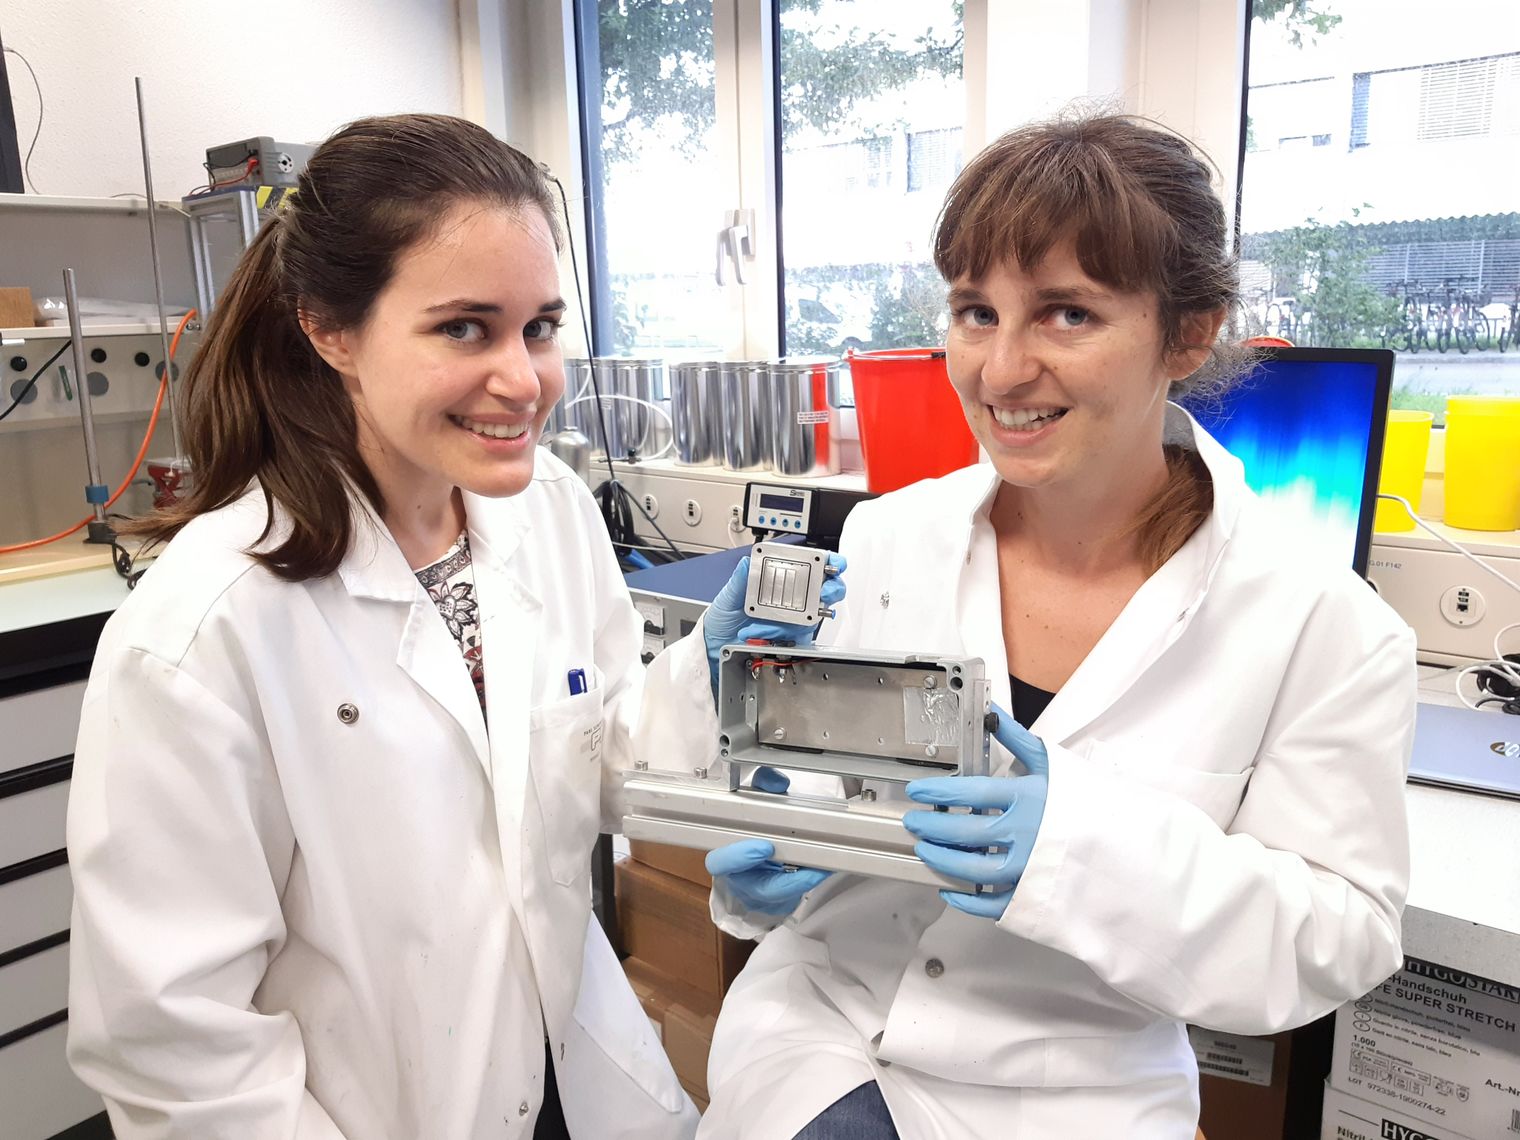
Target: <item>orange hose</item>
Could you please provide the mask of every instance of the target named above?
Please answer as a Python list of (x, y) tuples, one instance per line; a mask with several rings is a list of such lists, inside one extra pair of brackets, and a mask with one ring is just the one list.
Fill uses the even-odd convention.
[[(149, 448), (167, 390), (172, 370), (172, 362), (180, 339), (189, 321), (198, 314), (192, 307), (182, 318), (170, 342), (169, 354), (146, 432), (131, 469), (121, 484), (104, 505), (103, 509), (109, 508), (118, 500), (135, 478)], [(48, 537), (8, 546), (0, 546), (0, 555), (39, 547), (67, 538), (87, 526), (93, 517), (93, 513), (64, 531)]]

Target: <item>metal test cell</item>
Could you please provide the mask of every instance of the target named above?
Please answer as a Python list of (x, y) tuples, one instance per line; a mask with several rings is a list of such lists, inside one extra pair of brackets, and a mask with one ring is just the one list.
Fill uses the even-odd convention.
[(756, 543), (752, 549), (750, 570), (747, 582), (745, 607), (747, 615), (755, 619), (797, 624), (814, 624), (827, 615), (821, 604), (821, 592), (826, 576), (828, 551), (782, 543)]
[[(623, 826), (627, 836), (708, 850), (750, 835), (771, 840), (781, 862), (965, 890), (975, 889), (931, 870), (913, 854), (914, 838), (901, 826), (902, 813), (917, 806), (902, 800), (878, 800), (862, 780), (903, 783), (927, 775), (985, 775), (989, 772), (988, 687), (980, 659), (735, 645), (724, 648), (719, 670), (719, 735), (717, 771), (699, 770), (696, 779), (653, 773), (635, 773), (624, 783), (630, 809)], [(838, 798), (766, 793), (744, 786), (743, 777), (753, 763), (839, 776), (846, 794)]]

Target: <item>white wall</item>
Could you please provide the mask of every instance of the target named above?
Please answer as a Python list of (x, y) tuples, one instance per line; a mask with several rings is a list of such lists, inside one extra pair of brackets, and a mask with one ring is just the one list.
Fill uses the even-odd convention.
[[(462, 113), (460, 50), (455, 0), (262, 0), (254, 5), (208, 0), (7, 0), (0, 12), (0, 36), (31, 63), (41, 84), (46, 111), (31, 166), (32, 179), (41, 194), (103, 196), (143, 189), (133, 78), (144, 78), (156, 193), (162, 198), (178, 197), (202, 183), (205, 148), (263, 134), (284, 142), (318, 141), (344, 122), (366, 115), (411, 111)], [(37, 123), (37, 97), (26, 69), (11, 55), (7, 61), (23, 155)]]
[[(46, 113), (30, 171), (39, 192), (48, 195), (110, 196), (143, 188), (133, 77), (144, 78), (156, 195), (174, 200), (204, 181), (203, 152), (209, 146), (265, 134), (283, 142), (318, 141), (340, 125), (360, 116), (410, 111), (464, 114), (459, 19), (454, 0), (266, 0), (254, 5), (184, 0), (5, 0), (0, 6), (0, 35), (32, 63), (42, 87)], [(23, 213), (0, 205), (0, 283), (29, 285), (38, 296), (58, 291), (58, 266), (77, 266), (83, 293), (152, 301), (146, 223), (139, 217)], [(53, 533), (83, 516), (83, 445), (78, 427), (49, 427), (0, 433), (0, 484), (18, 490), (0, 506), (0, 544)], [(98, 425), (103, 477), (114, 487), (125, 474), (146, 422), (120, 421)], [(160, 215), (168, 301), (193, 301), (184, 228)], [(23, 156), (36, 122), (37, 97), (25, 66), (7, 56)], [(160, 422), (151, 455), (172, 451), (166, 423)], [(147, 499), (135, 491), (120, 504), (128, 510), (144, 509)]]

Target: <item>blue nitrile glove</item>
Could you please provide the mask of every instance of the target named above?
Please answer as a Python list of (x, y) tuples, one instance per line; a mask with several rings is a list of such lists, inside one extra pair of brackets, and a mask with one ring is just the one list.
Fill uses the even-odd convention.
[[(728, 889), (748, 910), (785, 917), (794, 910), (804, 895), (825, 880), (833, 872), (801, 868), (789, 871), (771, 858), (775, 852), (774, 845), (766, 840), (754, 838), (738, 841), (709, 852), (704, 861), (709, 874), (722, 878)], [(789, 786), (789, 779), (777, 770), (762, 765), (754, 773), (751, 783), (755, 789), (776, 794), (784, 794)]]
[(907, 783), (906, 794), (918, 803), (996, 810), (999, 814), (971, 814), (924, 811), (908, 811), (902, 821), (909, 832), (919, 839), (914, 851), (928, 867), (948, 876), (992, 889), (979, 895), (944, 889), (940, 893), (947, 903), (969, 914), (996, 920), (1002, 916), (1025, 869), (1041, 823), (1047, 798), (1049, 762), (1045, 744), (994, 703), (998, 723), (993, 736), (1021, 762), (1030, 774), (1010, 777), (935, 777)]
[[(749, 555), (740, 559), (729, 579), (718, 593), (703, 617), (703, 629), (713, 692), (716, 700), (720, 656), (723, 646), (753, 640), (804, 647), (812, 644), (817, 627), (812, 625), (758, 621), (748, 618), (744, 609), (750, 562)], [(822, 606), (831, 608), (843, 600), (846, 591), (842, 576), (847, 564), (844, 556), (830, 552), (827, 562), (826, 578), (820, 593)]]

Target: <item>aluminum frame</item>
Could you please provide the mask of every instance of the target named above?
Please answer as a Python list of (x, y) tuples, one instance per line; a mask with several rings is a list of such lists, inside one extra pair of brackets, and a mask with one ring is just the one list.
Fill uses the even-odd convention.
[[(900, 783), (928, 775), (987, 775), (989, 768), (988, 684), (980, 658), (734, 645), (724, 648), (719, 664), (719, 756), (713, 767), (696, 767), (690, 776), (637, 770), (625, 777), (625, 836), (708, 851), (746, 837), (772, 841), (778, 862), (976, 893), (977, 887), (933, 871), (914, 854), (915, 838), (902, 827), (901, 815), (919, 806), (901, 799), (881, 800), (863, 779)], [(742, 786), (744, 765), (765, 764), (838, 776), (847, 795), (836, 798), (790, 793), (770, 793)], [(787, 734), (776, 740), (772, 717), (792, 717)], [(901, 717), (901, 732), (888, 732), (887, 721)]]

